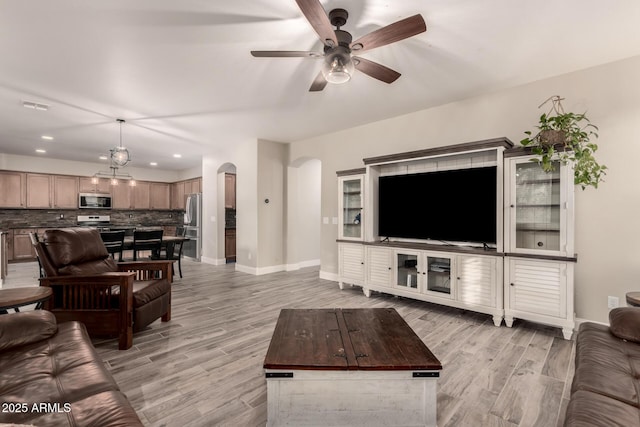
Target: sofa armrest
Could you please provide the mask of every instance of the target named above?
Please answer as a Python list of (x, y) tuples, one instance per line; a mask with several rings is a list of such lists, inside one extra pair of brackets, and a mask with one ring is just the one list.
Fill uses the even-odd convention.
[(50, 312), (42, 310), (15, 313), (7, 315), (0, 315), (0, 351), (4, 351), (13, 348), (41, 341), (47, 339), (56, 334), (58, 329), (55, 316)]
[(172, 269), (172, 265), (176, 260), (147, 260), (145, 261), (137, 261), (119, 262), (117, 265), (119, 271), (136, 272), (136, 280), (165, 279), (171, 284), (173, 280)]

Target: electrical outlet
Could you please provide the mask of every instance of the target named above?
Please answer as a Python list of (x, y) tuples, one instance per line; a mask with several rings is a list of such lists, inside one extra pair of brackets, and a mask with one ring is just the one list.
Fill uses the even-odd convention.
[(619, 305), (619, 298), (614, 296), (608, 296), (608, 308), (610, 309), (617, 308)]
[(64, 214), (60, 214), (59, 217), (59, 219), (64, 219)]

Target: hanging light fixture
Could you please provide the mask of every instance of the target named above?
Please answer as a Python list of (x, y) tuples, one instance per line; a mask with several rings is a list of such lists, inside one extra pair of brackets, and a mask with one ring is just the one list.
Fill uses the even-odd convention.
[(129, 163), (130, 159), (130, 155), (128, 150), (122, 146), (122, 125), (126, 121), (123, 119), (116, 119), (120, 126), (120, 136), (119, 140), (121, 145), (110, 150), (111, 154), (111, 162), (119, 167), (122, 167)]
[(111, 185), (118, 185), (119, 181), (124, 180), (129, 181), (129, 185), (134, 186), (137, 184), (131, 175), (124, 173), (119, 173), (119, 168), (126, 166), (131, 160), (129, 152), (126, 148), (122, 146), (122, 125), (126, 121), (123, 119), (115, 119), (119, 123), (120, 129), (119, 146), (115, 147), (110, 150), (110, 160), (109, 171), (100, 171), (95, 174), (92, 179), (92, 184), (97, 184), (100, 178), (104, 178), (109, 179)]

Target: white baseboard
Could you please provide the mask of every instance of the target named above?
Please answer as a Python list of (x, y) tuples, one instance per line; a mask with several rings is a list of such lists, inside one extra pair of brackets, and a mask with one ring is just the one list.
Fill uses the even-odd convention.
[(285, 266), (283, 265), (265, 267), (259, 268), (243, 265), (236, 263), (236, 271), (244, 272), (245, 273), (255, 275), (263, 275), (278, 272), (285, 271)]
[(320, 270), (319, 277), (322, 279), (337, 282), (339, 281), (339, 277), (337, 273), (328, 272), (326, 271)]
[(578, 331), (581, 324), (584, 323), (594, 323), (606, 326), (610, 326), (609, 323), (601, 322), (596, 321), (587, 319), (579, 318), (576, 317), (574, 320), (575, 320), (576, 327), (575, 325), (575, 331)]
[(204, 263), (218, 266), (219, 265), (225, 265), (226, 263), (226, 259), (222, 258), (223, 259), (218, 259), (206, 257), (201, 257), (201, 262)]
[(287, 264), (286, 266), (286, 270), (284, 271), (293, 271), (298, 270), (304, 268), (318, 266), (320, 265), (320, 259), (315, 259), (313, 260), (307, 260), (292, 264)]

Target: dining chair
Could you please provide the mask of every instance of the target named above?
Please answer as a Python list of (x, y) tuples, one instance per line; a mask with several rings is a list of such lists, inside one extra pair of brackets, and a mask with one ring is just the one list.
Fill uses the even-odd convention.
[[(35, 252), (35, 249), (40, 240), (36, 232), (30, 232), (29, 235), (32, 245)], [(36, 254), (36, 258), (38, 263), (39, 269), (39, 277), (44, 277), (44, 272), (40, 258), (37, 256), (37, 252)]]
[[(176, 260), (178, 264), (178, 269), (180, 278), (182, 278), (181, 264), (181, 260), (184, 242), (184, 240), (170, 244), (168, 244), (163, 258), (169, 260)], [(183, 227), (176, 227), (176, 236), (184, 238), (186, 229)]]
[(122, 230), (118, 231), (101, 231), (100, 236), (106, 248), (108, 253), (115, 259), (115, 254), (118, 254), (118, 261), (121, 262), (123, 261), (123, 253), (124, 245), (125, 231)]
[(133, 260), (137, 262), (140, 251), (150, 251), (150, 259), (159, 259), (162, 246), (163, 229), (158, 230), (135, 230), (133, 234), (133, 243), (132, 247), (133, 253)]

